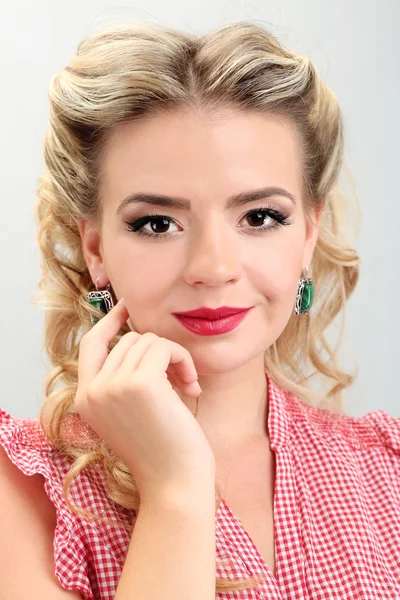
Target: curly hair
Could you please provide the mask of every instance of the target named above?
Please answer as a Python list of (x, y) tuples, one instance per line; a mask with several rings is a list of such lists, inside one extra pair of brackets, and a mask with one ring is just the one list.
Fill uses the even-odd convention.
[[(41, 277), (38, 287), (43, 297), (33, 304), (45, 304), (45, 348), (52, 365), (45, 382), (45, 400), (40, 410), (41, 428), (49, 440), (74, 461), (65, 479), (63, 491), (68, 505), (74, 512), (110, 523), (97, 515), (83, 511), (69, 502), (68, 494), (71, 483), (82, 471), (96, 465), (104, 469), (107, 495), (121, 506), (138, 511), (141, 497), (126, 465), (97, 437), (69, 439), (64, 426), (74, 412), (74, 398), (77, 390), (79, 345), (82, 335), (91, 328), (90, 315), (101, 316), (87, 301), (87, 294), (93, 286), (83, 255), (78, 223), (82, 219), (98, 219), (101, 211), (99, 199), (100, 169), (106, 137), (115, 125), (184, 107), (207, 108), (230, 107), (283, 115), (292, 120), (301, 136), (303, 201), (306, 216), (315, 208), (324, 208), (313, 259), (313, 276), (317, 292), (315, 304), (308, 316), (291, 317), (283, 333), (265, 352), (265, 369), (276, 384), (308, 402), (326, 402), (332, 410), (339, 410), (342, 390), (352, 384), (355, 377), (339, 369), (336, 353), (326, 339), (326, 330), (338, 314), (344, 315), (345, 303), (358, 282), (360, 260), (355, 249), (344, 240), (343, 215), (348, 202), (339, 190), (338, 179), (344, 162), (343, 119), (337, 99), (308, 58), (287, 49), (263, 26), (248, 22), (238, 22), (220, 27), (202, 36), (148, 24), (125, 24), (105, 27), (82, 40), (70, 62), (49, 84), (49, 122), (44, 141), (45, 172), (39, 177), (35, 210), (38, 227), (37, 242), (41, 252)], [(216, 592), (244, 589), (257, 585), (261, 579), (227, 580), (216, 577)], [(321, 395), (305, 384), (314, 374), (333, 384), (330, 390)], [(111, 350), (130, 329), (126, 323), (111, 344)], [(216, 481), (216, 512), (221, 500), (221, 489)]]

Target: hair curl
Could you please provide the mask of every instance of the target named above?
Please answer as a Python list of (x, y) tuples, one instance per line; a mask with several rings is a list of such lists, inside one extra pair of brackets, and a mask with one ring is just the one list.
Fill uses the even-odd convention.
[[(355, 250), (345, 242), (342, 227), (344, 202), (338, 187), (338, 178), (343, 162), (343, 120), (336, 96), (322, 80), (310, 60), (283, 47), (272, 33), (259, 25), (240, 21), (199, 36), (163, 27), (134, 24), (107, 27), (86, 37), (79, 45), (76, 54), (65, 68), (51, 80), (49, 87), (49, 125), (46, 133), (44, 150), (46, 169), (39, 179), (35, 214), (38, 224), (37, 242), (41, 252), (42, 275), (38, 287), (46, 300), (32, 302), (46, 304), (45, 347), (53, 366), (45, 381), (45, 399), (40, 412), (41, 428), (52, 443), (74, 461), (64, 482), (64, 495), (71, 510), (86, 517), (109, 521), (72, 505), (67, 497), (71, 483), (85, 469), (98, 465), (104, 469), (107, 495), (121, 506), (138, 511), (140, 498), (132, 476), (124, 463), (100, 440), (93, 438), (71, 440), (65, 434), (64, 426), (74, 411), (73, 403), (77, 388), (79, 344), (81, 336), (91, 328), (90, 313), (102, 316), (87, 303), (87, 294), (93, 287), (85, 262), (77, 223), (79, 219), (99, 219), (101, 210), (99, 199), (100, 167), (106, 137), (116, 124), (184, 107), (195, 109), (231, 108), (262, 111), (291, 118), (299, 133), (302, 153), (303, 202), (306, 215), (322, 206), (324, 210), (313, 260), (313, 275), (317, 292), (315, 305), (307, 317), (291, 317), (283, 333), (265, 353), (265, 369), (278, 385), (305, 400), (327, 401), (331, 409), (339, 410), (341, 391), (353, 382), (354, 377), (339, 368), (336, 357), (325, 336), (326, 329), (343, 309), (358, 280), (360, 260)], [(244, 589), (258, 585), (258, 578), (229, 581), (216, 577), (216, 592)], [(304, 384), (315, 374), (335, 383), (326, 395), (318, 394)], [(129, 329), (126, 323), (109, 347), (113, 348)], [(221, 500), (221, 490), (216, 482), (216, 512)]]

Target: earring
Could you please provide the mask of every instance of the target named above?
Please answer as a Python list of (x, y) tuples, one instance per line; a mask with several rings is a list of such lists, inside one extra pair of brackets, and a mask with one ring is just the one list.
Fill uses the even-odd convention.
[(295, 313), (297, 316), (302, 315), (309, 315), (309, 310), (313, 304), (315, 288), (314, 287), (313, 280), (311, 277), (307, 277), (308, 273), (308, 266), (306, 266), (306, 276), (300, 279), (296, 299)]
[[(106, 314), (112, 309), (114, 305), (112, 297), (110, 291), (110, 284), (108, 284), (104, 290), (98, 290), (97, 282), (100, 280), (97, 277), (96, 282), (96, 291), (92, 291), (87, 294), (87, 300), (89, 304), (100, 311)], [(92, 325), (93, 327), (100, 319), (91, 314), (90, 314)]]

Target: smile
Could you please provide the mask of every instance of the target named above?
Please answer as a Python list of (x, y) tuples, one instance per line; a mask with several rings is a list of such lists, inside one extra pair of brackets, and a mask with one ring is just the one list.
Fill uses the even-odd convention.
[(211, 320), (203, 318), (193, 317), (186, 317), (179, 314), (172, 315), (185, 327), (194, 333), (204, 336), (209, 336), (218, 335), (230, 332), (237, 327), (245, 318), (250, 311), (252, 307), (245, 310), (219, 319)]

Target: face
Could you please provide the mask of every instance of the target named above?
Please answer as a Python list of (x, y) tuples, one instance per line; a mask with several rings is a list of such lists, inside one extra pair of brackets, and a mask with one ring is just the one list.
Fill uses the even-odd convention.
[[(130, 316), (129, 327), (142, 334), (149, 331), (178, 343), (188, 349), (200, 374), (228, 371), (262, 355), (284, 330), (293, 312), (299, 279), (306, 265), (310, 265), (318, 233), (319, 215), (310, 223), (304, 216), (301, 181), (301, 155), (296, 131), (288, 121), (258, 113), (233, 112), (201, 114), (183, 110), (139, 122), (125, 123), (116, 127), (106, 145), (102, 168), (102, 220), (99, 226), (84, 220), (80, 226), (84, 254), (93, 282), (99, 277), (100, 288), (110, 282), (117, 298), (124, 297)], [(188, 330), (171, 314), (204, 306), (215, 308), (224, 305), (239, 307), (253, 307), (238, 327), (222, 335), (202, 336)], [(167, 196), (190, 202), (190, 208), (158, 206), (141, 202), (131, 202), (118, 210), (124, 198), (137, 193)], [(227, 204), (231, 197), (265, 188), (271, 186), (281, 188), (294, 198), (279, 194), (261, 196), (244, 204)]]

